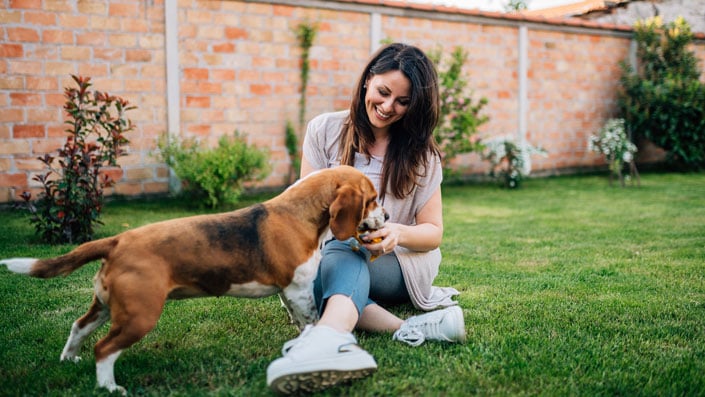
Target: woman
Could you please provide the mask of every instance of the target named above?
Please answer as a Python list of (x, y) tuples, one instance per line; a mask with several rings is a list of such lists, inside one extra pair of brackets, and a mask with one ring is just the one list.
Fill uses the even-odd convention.
[[(309, 122), (303, 146), (301, 178), (318, 169), (347, 164), (358, 168), (370, 178), (377, 188), (380, 200), (391, 217), (384, 227), (370, 233), (359, 251), (350, 248), (354, 241), (331, 240), (325, 244), (317, 277), (314, 283), (314, 294), (321, 317), (317, 325), (304, 330), (299, 337), (286, 343), (282, 349), (284, 356), (269, 364), (267, 384), (281, 392), (312, 391), (332, 386), (340, 382), (365, 376), (375, 371), (377, 366), (373, 357), (358, 346), (352, 333), (354, 329), (381, 332), (393, 332), (393, 338), (416, 346), (427, 340), (462, 341), (466, 338), (462, 311), (450, 297), (459, 293), (454, 289), (433, 287), (432, 283), (437, 273), (441, 258), (439, 248), (443, 231), (441, 193), (440, 185), (442, 178), (440, 155), (432, 134), (439, 118), (439, 100), (437, 76), (433, 64), (420, 49), (396, 42), (386, 46), (375, 53), (361, 75), (349, 111), (322, 114)], [(421, 310), (444, 309), (402, 320), (378, 303), (394, 304), (408, 301)], [(380, 256), (371, 262), (371, 255)]]

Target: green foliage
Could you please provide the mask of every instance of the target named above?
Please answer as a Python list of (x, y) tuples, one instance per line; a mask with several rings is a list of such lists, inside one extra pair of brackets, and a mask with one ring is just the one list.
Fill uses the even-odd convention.
[[(298, 123), (300, 131), (303, 131), (305, 123), (306, 107), (306, 92), (308, 84), (310, 71), (310, 51), (316, 36), (318, 29), (318, 25), (307, 23), (301, 23), (296, 27), (295, 32), (301, 50), (300, 65), (301, 69), (300, 71), (301, 85), (299, 103), (299, 118)], [(298, 177), (300, 170), (299, 137), (291, 122), (287, 121), (285, 132), (285, 142), (291, 165), (288, 178), (290, 184)]]
[(64, 94), (66, 98), (64, 108), (69, 118), (65, 123), (70, 127), (66, 130), (68, 134), (65, 145), (58, 150), (58, 158), (48, 154), (38, 158), (49, 169), (45, 173), (36, 175), (33, 179), (41, 184), (43, 190), (34, 202), (31, 193), (25, 191), (21, 196), (31, 213), (31, 221), (42, 240), (51, 243), (77, 243), (91, 240), (96, 225), (101, 224), (100, 215), (103, 204), (103, 188), (112, 186), (115, 182), (106, 174), (101, 174), (100, 170), (104, 165), (117, 166), (117, 158), (123, 154), (122, 147), (129, 142), (123, 135), (133, 129), (131, 121), (124, 116), (126, 111), (136, 108), (130, 106), (126, 100), (104, 92), (90, 91), (90, 78), (71, 75), (78, 87), (66, 88)]
[(441, 50), (429, 54), (438, 71), (441, 103), (441, 113), (438, 126), (434, 131), (434, 136), (441, 150), (443, 157), (442, 161), (444, 173), (448, 174), (452, 173), (451, 161), (460, 154), (481, 150), (482, 146), (478, 139), (473, 139), (480, 125), (486, 123), (490, 118), (485, 115), (480, 115), (481, 110), (488, 102), (486, 98), (482, 98), (477, 101), (472, 101), (472, 93), (469, 89), (467, 80), (463, 76), (462, 69), (467, 59), (467, 53), (460, 47), (455, 47), (447, 64), (441, 64)]
[(290, 183), (294, 181), (299, 175), (301, 162), (299, 152), (299, 140), (293, 125), (290, 121), (287, 121), (285, 132), (285, 143), (290, 160), (291, 164), (290, 170), (289, 181)]
[(639, 62), (637, 70), (622, 62), (621, 88), (619, 95), (619, 105), (629, 131), (633, 133), (647, 138), (668, 152), (668, 163), (676, 167), (689, 170), (705, 169), (705, 84), (699, 81), (698, 61), (693, 52), (686, 49), (694, 38), (689, 26), (682, 17), (664, 26), (658, 16), (643, 22), (636, 22), (635, 27), (635, 39), (637, 43), (637, 55)]
[(300, 129), (303, 129), (306, 111), (306, 91), (309, 79), (310, 65), (309, 57), (310, 55), (310, 49), (315, 39), (318, 29), (318, 27), (314, 24), (302, 23), (297, 26), (296, 30), (296, 34), (301, 50), (301, 87), (299, 105), (299, 125)]
[(223, 204), (232, 204), (237, 202), (243, 192), (243, 183), (249, 181), (260, 180), (269, 175), (268, 152), (247, 144), (243, 137), (236, 130), (233, 136), (221, 136), (215, 149), (208, 149), (193, 140), (183, 141), (163, 135), (158, 142), (160, 160), (172, 168), (182, 182), (183, 193), (193, 202), (213, 208)]
[(520, 11), (528, 9), (528, 6), (529, 0), (509, 0), (505, 6), (504, 7), (505, 11), (507, 12)]

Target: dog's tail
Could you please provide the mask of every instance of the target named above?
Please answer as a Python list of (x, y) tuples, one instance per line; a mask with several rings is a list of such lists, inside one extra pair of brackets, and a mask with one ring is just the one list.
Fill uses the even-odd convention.
[(15, 273), (24, 274), (34, 277), (43, 278), (49, 278), (61, 275), (67, 275), (84, 265), (90, 262), (107, 256), (111, 249), (115, 246), (118, 241), (116, 237), (111, 237), (85, 243), (66, 254), (58, 257), (46, 259), (26, 258), (16, 258), (0, 260), (0, 264), (6, 265), (9, 270)]

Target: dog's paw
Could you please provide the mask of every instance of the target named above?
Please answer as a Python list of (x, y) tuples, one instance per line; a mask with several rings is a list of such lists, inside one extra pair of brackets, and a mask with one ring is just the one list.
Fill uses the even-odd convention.
[(62, 354), (60, 358), (60, 361), (70, 361), (76, 363), (80, 362), (81, 361), (81, 357), (76, 355)]

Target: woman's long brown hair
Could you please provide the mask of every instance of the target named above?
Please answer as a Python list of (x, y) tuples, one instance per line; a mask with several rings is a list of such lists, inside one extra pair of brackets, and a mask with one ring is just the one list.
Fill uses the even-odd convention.
[(366, 81), (372, 76), (394, 70), (399, 70), (409, 79), (411, 87), (409, 106), (404, 116), (390, 126), (390, 139), (384, 161), (380, 193), (380, 198), (384, 199), (388, 187), (396, 198), (402, 198), (410, 194), (415, 188), (418, 178), (426, 175), (430, 160), (434, 154), (440, 157), (440, 152), (433, 136), (433, 132), (439, 120), (439, 107), (438, 78), (435, 68), (429, 58), (417, 47), (400, 43), (394, 43), (383, 47), (374, 54), (362, 73), (357, 85), (351, 102), (349, 118), (344, 125), (340, 142), (341, 164), (353, 165), (356, 153), (365, 154), (369, 160), (370, 154), (369, 149), (374, 143), (375, 139), (365, 106)]

